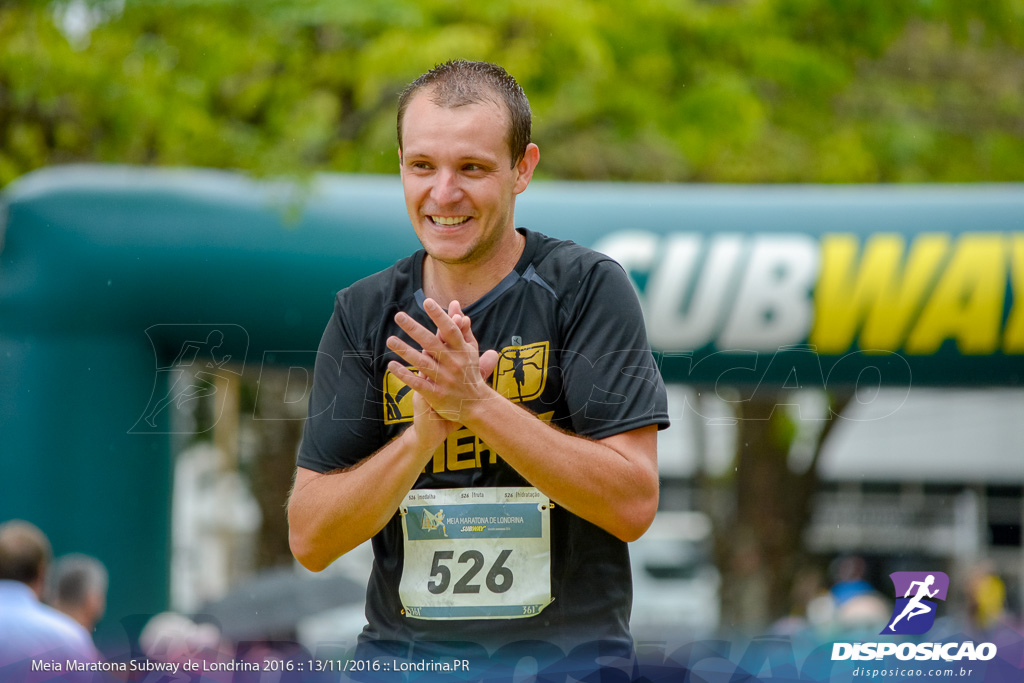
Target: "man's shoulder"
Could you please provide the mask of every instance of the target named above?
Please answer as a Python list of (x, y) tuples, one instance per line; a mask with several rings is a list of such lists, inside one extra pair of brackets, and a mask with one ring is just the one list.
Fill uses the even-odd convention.
[[(43, 651), (69, 649), (71, 654), (84, 659), (94, 659), (95, 650), (88, 632), (77, 622), (63, 613), (49, 606), (36, 601), (26, 604), (22, 603), (16, 608), (8, 604), (5, 609), (7, 619), (0, 623), (0, 638), (14, 648), (22, 650), (22, 654), (39, 654)], [(40, 648), (40, 652), (28, 652)]]
[(572, 265), (578, 265), (586, 270), (601, 262), (616, 263), (611, 257), (570, 240), (565, 240), (547, 236), (538, 232), (523, 229), (526, 234), (536, 240), (537, 244), (533, 261), (537, 264), (548, 264), (546, 267)]
[(355, 324), (372, 325), (378, 322), (391, 304), (400, 303), (414, 297), (414, 267), (417, 254), (401, 259), (388, 268), (365, 277), (337, 292), (335, 300), (336, 313)]
[(66, 637), (70, 642), (82, 645), (92, 642), (83, 626), (66, 614), (48, 605), (38, 604), (38, 612), (40, 621), (44, 623), (56, 633)]
[(420, 252), (396, 261), (392, 266), (362, 278), (338, 292), (338, 297), (342, 295), (379, 298), (392, 296), (412, 286), (414, 272), (414, 260)]
[(539, 233), (533, 233), (532, 237), (538, 241), (531, 262), (536, 274), (551, 286), (560, 296), (570, 296), (591, 279), (596, 271), (608, 271), (616, 277), (625, 277), (625, 273), (619, 263), (607, 255), (569, 240), (556, 239)]

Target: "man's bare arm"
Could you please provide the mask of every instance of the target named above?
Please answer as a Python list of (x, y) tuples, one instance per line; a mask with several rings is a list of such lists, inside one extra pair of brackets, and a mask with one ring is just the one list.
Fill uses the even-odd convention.
[(323, 474), (299, 466), (288, 505), (289, 543), (293, 554), (303, 566), (313, 571), (321, 571), (338, 557), (359, 545), (382, 529), (391, 518), (429, 460), (435, 447), (417, 441), (414, 426), (410, 426), (397, 438), (352, 468)]
[(501, 397), (499, 402), (466, 410), (465, 424), (523, 476), (556, 503), (625, 541), (636, 540), (648, 529), (657, 510), (659, 491), (657, 464), (657, 426), (651, 425), (595, 441), (565, 433), (537, 419), (515, 404)]
[[(401, 435), (352, 468), (323, 474), (298, 466), (288, 505), (289, 542), (293, 555), (311, 571), (321, 571), (337, 558), (373, 536), (387, 524), (436, 450), (459, 425), (440, 417), (422, 397), (413, 394), (413, 422)], [(478, 372), (484, 373), (482, 379), (489, 377), (497, 362), (497, 355), (491, 352), (478, 360)], [(468, 330), (468, 319), (455, 315), (455, 324)]]

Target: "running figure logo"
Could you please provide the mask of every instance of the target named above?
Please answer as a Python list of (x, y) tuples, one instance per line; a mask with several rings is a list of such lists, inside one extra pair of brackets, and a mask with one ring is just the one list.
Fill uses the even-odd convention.
[(919, 635), (929, 630), (934, 624), (937, 606), (936, 600), (945, 600), (948, 591), (949, 579), (945, 573), (935, 572), (895, 572), (890, 575), (894, 585), (896, 594), (896, 603), (889, 623), (881, 633), (883, 635)]
[(497, 392), (514, 402), (522, 402), (534, 399), (542, 395), (546, 382), (548, 364), (549, 342), (545, 341), (522, 346), (522, 339), (515, 335), (512, 339), (513, 345), (503, 348), (499, 353), (498, 364), (493, 374), (494, 387)]
[[(185, 433), (192, 433), (192, 428), (185, 417), (175, 419), (173, 414), (189, 411), (197, 400), (210, 399), (213, 419), (207, 431), (217, 423), (222, 415), (227, 397), (224, 388), (241, 377), (249, 342), (248, 334), (242, 327), (232, 324), (213, 325), (197, 324), (157, 324), (146, 329), (156, 362), (154, 384), (150, 398), (141, 415), (128, 433), (166, 434), (178, 429)], [(167, 359), (167, 349), (179, 349), (172, 361)], [(242, 351), (241, 357), (234, 357), (227, 347)]]
[(434, 531), (439, 528), (442, 530), (444, 537), (448, 537), (446, 525), (444, 521), (445, 516), (443, 509), (438, 510), (437, 513), (432, 513), (425, 509), (423, 511), (422, 524), (421, 529), (428, 531)]

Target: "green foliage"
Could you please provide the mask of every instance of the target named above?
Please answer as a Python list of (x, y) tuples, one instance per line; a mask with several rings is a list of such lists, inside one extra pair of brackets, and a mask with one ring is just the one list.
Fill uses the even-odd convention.
[[(535, 110), (534, 138), (542, 148), (541, 173), (547, 177), (663, 181), (769, 182), (998, 181), (1024, 178), (1024, 0), (908, 0), (899, 2), (790, 0), (664, 0), (464, 3), (453, 0), (249, 0), (97, 0), (77, 2), (0, 3), (0, 185), (42, 165), (83, 161), (235, 168), (256, 174), (303, 174), (316, 171), (396, 172), (394, 102), (403, 85), (438, 62), (457, 57), (497, 61), (521, 81)], [(68, 17), (86, 7), (91, 30), (74, 30)]]

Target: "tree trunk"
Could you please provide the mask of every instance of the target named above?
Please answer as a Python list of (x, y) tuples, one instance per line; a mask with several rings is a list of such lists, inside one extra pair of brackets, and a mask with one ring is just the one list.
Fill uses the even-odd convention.
[(791, 450), (799, 429), (814, 428), (812, 424), (795, 422), (785, 404), (793, 402), (783, 394), (758, 392), (753, 397), (737, 404), (737, 450), (734, 469), (730, 476), (711, 484), (718, 503), (711, 511), (715, 527), (716, 558), (722, 577), (722, 626), (728, 629), (755, 634), (761, 633), (775, 620), (791, 611), (790, 598), (794, 577), (809, 560), (802, 540), (810, 518), (812, 499), (818, 485), (817, 467), (822, 447), (850, 396), (830, 396), (830, 414), (821, 427), (806, 471), (794, 471), (790, 461)]

